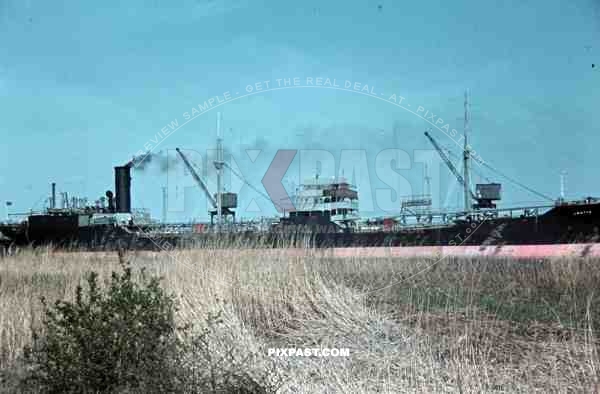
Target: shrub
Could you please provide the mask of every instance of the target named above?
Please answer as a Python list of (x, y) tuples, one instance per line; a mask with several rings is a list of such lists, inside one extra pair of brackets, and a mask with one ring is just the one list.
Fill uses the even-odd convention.
[(131, 268), (122, 261), (123, 274), (113, 272), (109, 287), (103, 291), (99, 288), (97, 273), (90, 273), (87, 278), (87, 295), (81, 286), (77, 286), (75, 302), (58, 301), (51, 307), (42, 299), (45, 314), (43, 336), (34, 332), (32, 348), (26, 349), (25, 356), (33, 371), (28, 380), (28, 384), (35, 383), (45, 392), (113, 392), (117, 391), (172, 392), (177, 386), (174, 361), (178, 347), (174, 317), (176, 309), (174, 298), (163, 291), (159, 284), (159, 278), (148, 278), (142, 268), (140, 284), (133, 282)]

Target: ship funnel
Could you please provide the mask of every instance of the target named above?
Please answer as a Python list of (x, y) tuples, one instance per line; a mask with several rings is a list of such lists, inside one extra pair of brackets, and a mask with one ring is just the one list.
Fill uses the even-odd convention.
[(130, 168), (129, 164), (124, 166), (120, 166), (114, 167), (115, 173), (115, 179), (116, 207), (115, 211), (118, 213), (131, 213), (131, 183)]

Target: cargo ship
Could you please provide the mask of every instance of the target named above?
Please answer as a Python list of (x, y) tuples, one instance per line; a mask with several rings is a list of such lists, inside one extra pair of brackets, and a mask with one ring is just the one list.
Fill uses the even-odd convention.
[[(237, 194), (222, 191), (220, 176), (227, 165), (222, 156), (222, 141), (219, 133), (217, 158), (214, 162), (217, 173), (217, 193), (212, 194), (181, 149), (176, 150), (182, 162), (212, 206), (210, 223), (160, 223), (136, 212), (131, 206), (131, 172), (140, 158), (135, 158), (123, 165), (114, 167), (115, 193), (108, 191), (93, 206), (74, 198), (71, 202), (64, 195), (62, 207), (57, 207), (55, 184), (52, 184), (48, 207), (45, 211), (31, 214), (20, 223), (0, 223), (0, 243), (6, 247), (27, 245), (94, 250), (132, 249), (167, 250), (176, 247), (200, 247), (207, 244), (224, 247), (246, 244), (273, 247), (291, 242), (317, 248), (398, 246), (509, 245), (545, 245), (600, 242), (600, 199), (589, 197), (569, 202), (563, 197), (551, 199), (521, 185), (551, 202), (546, 204), (498, 209), (497, 202), (501, 200), (502, 183), (481, 183), (471, 190), (469, 167), (472, 156), (468, 140), (468, 96), (465, 94), (465, 124), (462, 173), (454, 166), (447, 153), (427, 130), (425, 134), (462, 188), (464, 195), (464, 205), (462, 210), (433, 209), (431, 195), (427, 189), (422, 195), (404, 197), (401, 201), (398, 213), (387, 217), (365, 219), (360, 216), (359, 194), (356, 187), (343, 177), (321, 180), (318, 175), (300, 185), (293, 197), (293, 206), (282, 217), (262, 220), (236, 219)], [(219, 114), (216, 129), (220, 130)]]
[[(140, 249), (145, 250), (163, 250), (175, 247), (192, 247), (209, 243), (224, 246), (245, 243), (274, 247), (287, 240), (299, 240), (305, 245), (316, 247), (428, 246), (449, 245), (534, 245), (600, 242), (600, 200), (591, 197), (576, 201), (557, 200), (554, 204), (527, 207), (475, 209), (468, 211), (433, 210), (428, 207), (431, 201), (428, 195), (410, 197), (403, 200), (400, 213), (394, 216), (364, 219), (360, 217), (358, 191), (346, 179), (340, 178), (323, 181), (317, 178), (301, 185), (293, 199), (297, 208), (281, 218), (263, 221), (225, 220), (226, 215), (233, 215), (236, 202), (231, 196), (222, 199), (222, 222), (168, 224), (155, 222), (132, 212), (130, 205), (130, 166), (115, 167), (116, 197), (107, 191), (108, 205), (82, 208), (75, 206), (57, 208), (51, 197), (48, 210), (29, 215), (24, 222), (0, 225), (0, 242), (4, 245), (36, 246), (51, 245), (56, 248), (74, 248), (90, 250)], [(499, 185), (478, 185), (479, 203), (489, 203), (489, 199), (497, 197)], [(210, 213), (215, 217), (219, 214), (214, 210)]]

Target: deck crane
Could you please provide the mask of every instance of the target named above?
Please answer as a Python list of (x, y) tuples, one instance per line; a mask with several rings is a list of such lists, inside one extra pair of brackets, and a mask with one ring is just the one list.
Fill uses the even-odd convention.
[[(214, 210), (210, 211), (211, 215), (211, 224), (214, 224), (213, 221), (218, 212), (218, 204), (216, 198), (211, 195), (210, 192), (205, 184), (199, 176), (185, 155), (181, 151), (178, 147), (176, 150), (194, 179), (199, 186), (206, 195)], [(237, 195), (233, 193), (222, 193), (223, 204), (221, 205), (222, 215), (230, 215), (235, 219), (235, 212), (231, 208), (237, 208)]]
[(483, 208), (491, 208), (495, 210), (496, 206), (492, 201), (500, 199), (500, 184), (495, 183), (485, 184), (477, 184), (477, 194), (473, 193), (473, 192), (466, 183), (463, 177), (434, 138), (425, 130), (425, 135), (433, 145), (444, 162), (457, 179), (461, 186), (468, 190), (470, 199), (477, 202), (471, 206), (476, 209)]

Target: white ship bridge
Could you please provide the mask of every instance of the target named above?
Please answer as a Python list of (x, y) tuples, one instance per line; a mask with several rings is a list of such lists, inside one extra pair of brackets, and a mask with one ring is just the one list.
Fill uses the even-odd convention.
[(344, 177), (337, 178), (333, 177), (328, 180), (323, 180), (317, 176), (307, 180), (303, 183), (293, 196), (294, 205), (296, 209), (289, 213), (290, 217), (299, 216), (329, 216), (330, 220), (340, 225), (353, 227), (359, 218), (359, 210), (358, 193), (356, 187), (348, 182)]

